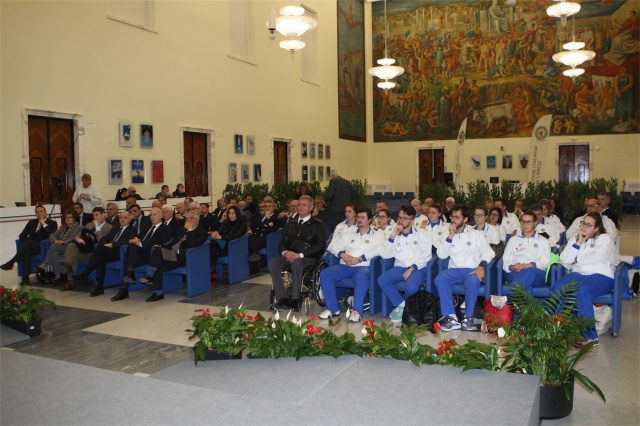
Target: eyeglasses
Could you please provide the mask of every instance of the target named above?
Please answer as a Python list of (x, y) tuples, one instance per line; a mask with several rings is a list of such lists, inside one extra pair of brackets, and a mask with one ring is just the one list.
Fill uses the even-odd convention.
[(598, 204), (590, 204), (585, 207), (589, 208), (593, 208), (598, 207)]
[(484, 214), (474, 214), (474, 217), (483, 217), (486, 215)]
[(398, 220), (410, 220), (413, 218), (406, 216), (398, 216)]
[(525, 225), (527, 225), (535, 223), (535, 221), (529, 220), (521, 220), (520, 222)]
[(585, 227), (587, 228), (591, 228), (595, 227), (595, 224), (590, 223), (583, 221), (582, 222), (581, 220), (580, 225)]
[(455, 220), (462, 219), (464, 218), (461, 216), (453, 216), (453, 215), (449, 217), (452, 219), (457, 219)]

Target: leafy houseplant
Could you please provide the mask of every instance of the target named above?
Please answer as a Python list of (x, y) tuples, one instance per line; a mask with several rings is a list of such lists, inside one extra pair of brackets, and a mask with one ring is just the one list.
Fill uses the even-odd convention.
[[(40, 314), (46, 307), (51, 306), (55, 309), (57, 305), (45, 297), (43, 290), (37, 289), (27, 289), (25, 285), (18, 288), (9, 289), (0, 285), (0, 319), (6, 325), (17, 330), (33, 336), (40, 334), (40, 327), (39, 322), (41, 319)], [(32, 322), (37, 324), (31, 326)]]

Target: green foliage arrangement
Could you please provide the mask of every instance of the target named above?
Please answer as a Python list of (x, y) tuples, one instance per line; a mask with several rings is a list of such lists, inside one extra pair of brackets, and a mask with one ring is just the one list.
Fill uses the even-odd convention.
[(57, 306), (54, 302), (47, 299), (44, 294), (44, 291), (39, 289), (27, 289), (24, 285), (17, 288), (10, 289), (0, 285), (0, 320), (13, 320), (25, 322), (29, 322), (41, 319), (40, 314), (44, 309), (50, 306), (55, 309)]

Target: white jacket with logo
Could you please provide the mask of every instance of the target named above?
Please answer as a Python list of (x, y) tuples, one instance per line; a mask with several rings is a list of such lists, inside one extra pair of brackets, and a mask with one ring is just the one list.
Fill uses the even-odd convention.
[(432, 243), (428, 233), (422, 229), (417, 229), (412, 226), (410, 231), (407, 235), (401, 232), (393, 239), (390, 237), (384, 244), (381, 256), (385, 259), (395, 258), (394, 266), (407, 268), (412, 266), (416, 269), (424, 268), (432, 256)]
[(450, 258), (448, 268), (475, 268), (481, 264), (486, 264), (492, 261), (495, 255), (484, 235), (472, 229), (466, 228), (460, 233), (456, 233), (451, 240), (447, 237), (444, 242), (437, 250), (437, 254), (440, 259)]
[(586, 275), (601, 274), (610, 278), (614, 278), (614, 269), (613, 265), (616, 257), (614, 243), (612, 237), (607, 234), (601, 234), (578, 245), (576, 238), (570, 240), (560, 256), (563, 265), (575, 272)]
[(503, 256), (503, 271), (510, 272), (510, 267), (517, 263), (533, 263), (535, 267), (542, 270), (546, 270), (550, 257), (550, 248), (546, 238), (539, 236), (536, 231), (533, 236), (528, 238), (521, 233), (511, 238), (507, 244)]
[[(353, 266), (369, 266), (371, 258), (380, 255), (383, 244), (383, 235), (381, 232), (377, 232), (371, 227), (366, 234), (361, 234), (357, 228), (355, 232), (350, 231), (343, 236), (341, 246), (336, 254), (339, 259), (342, 253), (345, 253), (355, 257), (363, 256), (364, 261)], [(340, 264), (346, 264), (341, 258), (340, 260)]]

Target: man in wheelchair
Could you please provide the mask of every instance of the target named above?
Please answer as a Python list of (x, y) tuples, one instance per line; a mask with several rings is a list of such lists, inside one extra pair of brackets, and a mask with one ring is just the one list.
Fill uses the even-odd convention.
[[(282, 255), (271, 259), (269, 266), (270, 273), (272, 277), (274, 290), (277, 301), (275, 309), (300, 309), (300, 298), (303, 274), (306, 267), (314, 265), (324, 252), (326, 245), (326, 228), (324, 223), (311, 215), (314, 202), (310, 196), (302, 195), (298, 203), (298, 219), (294, 221), (289, 221), (284, 228), (278, 250)], [(291, 298), (289, 300), (282, 275), (282, 270), (291, 267), (293, 281)]]
[(374, 257), (380, 255), (384, 237), (383, 233), (375, 232), (371, 226), (373, 216), (371, 210), (367, 208), (362, 208), (357, 211), (356, 219), (357, 227), (357, 232), (350, 231), (343, 235), (343, 239), (332, 246), (337, 252), (331, 253), (340, 259), (340, 263), (325, 269), (320, 273), (321, 284), (325, 302), (328, 309), (322, 312), (319, 316), (322, 320), (340, 316), (340, 311), (336, 294), (336, 287), (335, 283), (351, 277), (355, 283), (353, 308), (349, 317), (349, 322), (359, 322), (364, 309), (364, 300), (369, 288), (370, 261)]

